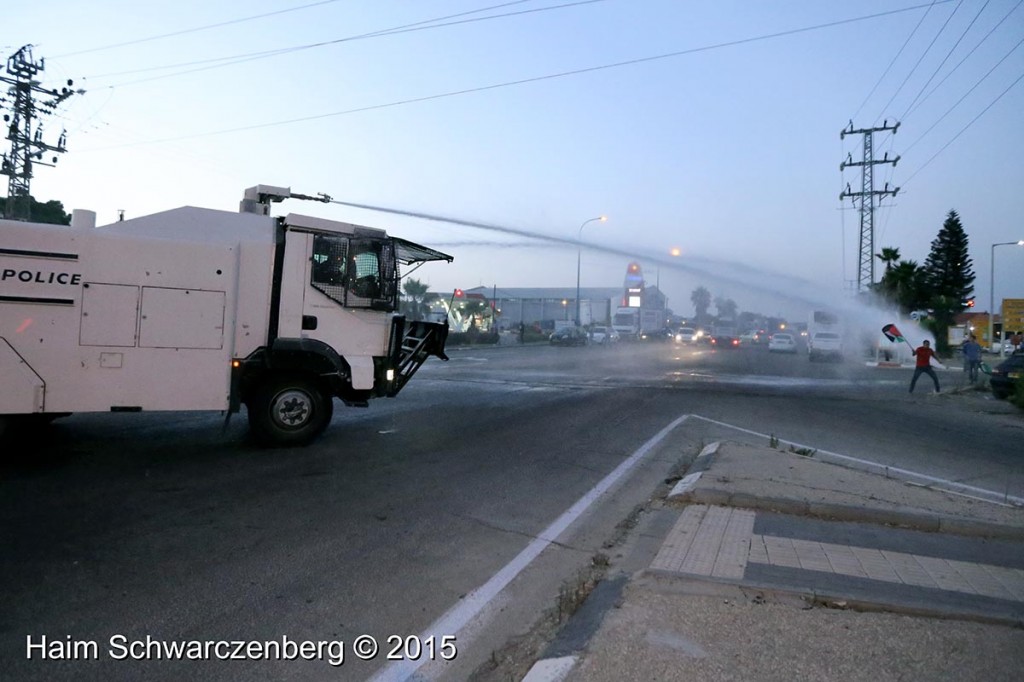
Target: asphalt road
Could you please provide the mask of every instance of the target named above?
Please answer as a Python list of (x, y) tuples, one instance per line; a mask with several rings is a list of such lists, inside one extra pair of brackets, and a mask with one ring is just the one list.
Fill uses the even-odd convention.
[[(462, 680), (564, 599), (565, 585), (581, 574), (625, 518), (709, 439), (760, 439), (759, 433), (1017, 496), (1024, 496), (1019, 414), (983, 393), (906, 394), (910, 371), (866, 367), (862, 362), (810, 363), (805, 355), (779, 356), (758, 347), (725, 352), (666, 343), (613, 348), (555, 348), (543, 346), (453, 350), (450, 363), (430, 361), (399, 397), (360, 409), (339, 409), (325, 436), (308, 448), (260, 450), (246, 440), (243, 414), (221, 431), (221, 416), (201, 414), (77, 415), (59, 421), (29, 443), (6, 443), (0, 478), (0, 656), (5, 679), (365, 679), (375, 671), (402, 673), (401, 661), (385, 661), (387, 650), (422, 660), (457, 653), (454, 663), (425, 665), (420, 674)], [(615, 488), (588, 508), (567, 533), (478, 608), (450, 642), (414, 639), (467, 603), (543, 531), (649, 440), (681, 415), (699, 415), (656, 444)], [(160, 642), (326, 642), (312, 660), (195, 660), (153, 660)], [(383, 649), (366, 662), (355, 659), (354, 641), (371, 634)], [(124, 661), (110, 637), (118, 643), (140, 642)], [(345, 663), (333, 667), (331, 643), (340, 641)], [(939, 375), (947, 389), (963, 381), (958, 371)], [(199, 655), (201, 659), (225, 658), (225, 648)]]

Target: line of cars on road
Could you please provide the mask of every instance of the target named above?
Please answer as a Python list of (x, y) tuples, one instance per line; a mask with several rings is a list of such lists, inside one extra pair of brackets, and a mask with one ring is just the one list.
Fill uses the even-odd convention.
[(561, 346), (584, 346), (592, 344), (603, 346), (611, 345), (619, 342), (621, 337), (615, 329), (609, 326), (594, 326), (589, 331), (581, 327), (567, 326), (557, 330), (549, 336), (550, 345)]
[[(733, 349), (751, 345), (766, 345), (769, 352), (794, 354), (798, 352), (798, 339), (795, 333), (782, 331), (770, 334), (760, 330), (739, 334), (731, 327), (720, 327), (707, 334), (702, 330), (692, 327), (683, 327), (676, 329), (666, 327), (641, 334), (639, 341), (673, 341), (679, 344), (693, 345), (706, 343), (714, 348)], [(551, 345), (561, 346), (614, 345), (621, 341), (621, 335), (611, 326), (597, 325), (588, 330), (578, 327), (568, 326), (555, 331), (549, 338)], [(842, 343), (838, 334), (819, 332), (806, 342), (812, 360), (828, 357), (842, 358)]]
[[(643, 340), (671, 340), (683, 344), (695, 344), (705, 342), (716, 348), (739, 348), (744, 342), (743, 336), (737, 336), (729, 330), (721, 330), (716, 334), (706, 335), (702, 331), (687, 326), (674, 331), (668, 328), (645, 336)], [(617, 344), (622, 338), (611, 326), (594, 326), (588, 331), (582, 328), (569, 326), (556, 331), (548, 337), (552, 346), (585, 346), (591, 344), (605, 346)], [(1010, 396), (1016, 389), (1017, 384), (1024, 380), (1024, 351), (1018, 350), (990, 371), (990, 387), (995, 398), (1004, 399)], [(808, 355), (810, 360), (827, 359), (841, 360), (843, 356), (842, 338), (838, 333), (821, 331), (813, 333), (807, 340)], [(794, 354), (798, 353), (798, 337), (793, 333), (781, 331), (767, 336), (767, 352)], [(752, 343), (764, 343), (761, 337)]]

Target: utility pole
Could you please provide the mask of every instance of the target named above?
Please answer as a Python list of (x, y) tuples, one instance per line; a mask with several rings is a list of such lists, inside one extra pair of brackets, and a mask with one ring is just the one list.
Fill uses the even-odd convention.
[(877, 132), (892, 131), (895, 135), (900, 123), (889, 126), (886, 119), (880, 127), (854, 129), (852, 120), (847, 128), (841, 131), (841, 140), (847, 135), (860, 134), (864, 135), (863, 148), (863, 160), (854, 162), (851, 154), (840, 165), (841, 173), (847, 166), (860, 166), (862, 170), (862, 189), (858, 192), (852, 192), (849, 182), (840, 196), (841, 201), (847, 197), (860, 197), (860, 239), (858, 272), (856, 288), (856, 293), (862, 293), (870, 289), (874, 282), (874, 235), (873, 222), (876, 196), (882, 197), (890, 194), (895, 197), (900, 188), (889, 189), (889, 184), (885, 183), (884, 189), (875, 191), (873, 180), (873, 167), (878, 164), (890, 163), (895, 167), (900, 158), (899, 154), (893, 159), (889, 159), (887, 152), (883, 159), (874, 159), (873, 154), (873, 133)]
[[(7, 133), (6, 138), (10, 143), (10, 152), (3, 154), (0, 174), (9, 176), (8, 191), (4, 218), (29, 221), (31, 204), (30, 185), (34, 164), (53, 166), (57, 161), (56, 154), (65, 152), (66, 133), (62, 131), (56, 146), (43, 142), (42, 118), (54, 113), (59, 104), (75, 93), (71, 88), (73, 81), (68, 80), (67, 85), (59, 91), (42, 87), (36, 76), (45, 69), (44, 59), (37, 62), (32, 57), (32, 45), (25, 45), (7, 59), (5, 74), (0, 68), (0, 81), (10, 86), (5, 94), (0, 94), (0, 107), (10, 110), (3, 118)], [(51, 163), (42, 162), (44, 153), (54, 152)], [(40, 120), (33, 130), (33, 120)]]

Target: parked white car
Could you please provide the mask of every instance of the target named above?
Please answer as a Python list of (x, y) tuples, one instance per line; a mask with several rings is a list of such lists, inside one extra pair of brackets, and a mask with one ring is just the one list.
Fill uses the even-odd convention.
[(594, 326), (590, 332), (590, 338), (592, 343), (599, 345), (610, 345), (616, 343), (620, 340), (620, 335), (614, 328), (603, 326)]
[(780, 332), (772, 335), (769, 340), (768, 345), (769, 352), (796, 353), (797, 349), (796, 342), (792, 334)]
[(823, 358), (830, 358), (841, 360), (843, 353), (842, 337), (838, 333), (832, 332), (815, 332), (810, 338), (808, 342), (808, 349), (809, 359), (812, 361)]
[(696, 343), (700, 337), (700, 332), (693, 328), (683, 327), (676, 332), (675, 341), (681, 343)]

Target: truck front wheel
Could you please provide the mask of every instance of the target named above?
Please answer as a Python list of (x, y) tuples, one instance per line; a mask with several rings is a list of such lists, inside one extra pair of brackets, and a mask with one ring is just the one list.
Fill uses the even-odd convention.
[(267, 378), (255, 391), (247, 403), (247, 407), (250, 429), (259, 442), (275, 445), (299, 445), (308, 443), (320, 434), (330, 422), (333, 412), (333, 400), (318, 383), (307, 377), (288, 375)]

